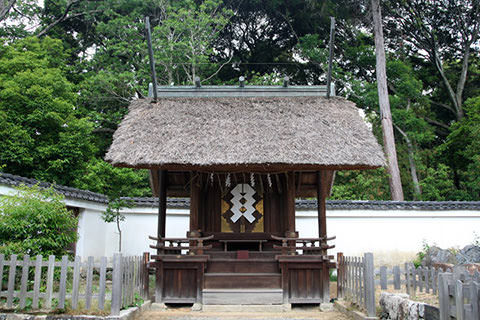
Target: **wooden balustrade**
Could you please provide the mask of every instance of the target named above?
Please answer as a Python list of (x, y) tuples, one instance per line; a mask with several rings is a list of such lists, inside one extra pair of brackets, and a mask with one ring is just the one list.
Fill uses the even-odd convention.
[(189, 255), (202, 255), (204, 252), (204, 250), (208, 250), (212, 248), (212, 245), (204, 245), (204, 241), (211, 240), (215, 236), (211, 235), (206, 237), (199, 237), (177, 238), (160, 238), (149, 236), (149, 239), (156, 241), (156, 245), (150, 245), (150, 248), (158, 250), (158, 254), (174, 254), (181, 255), (183, 250), (187, 250)]
[(336, 236), (329, 237), (311, 238), (280, 237), (272, 235), (272, 239), (277, 240), (282, 242), (282, 245), (274, 245), (273, 248), (277, 250), (281, 250), (282, 255), (294, 255), (299, 254), (299, 250), (304, 255), (308, 254), (313, 255), (315, 254), (326, 255), (327, 250), (330, 249), (335, 248), (335, 245), (328, 245), (327, 241), (336, 239)]

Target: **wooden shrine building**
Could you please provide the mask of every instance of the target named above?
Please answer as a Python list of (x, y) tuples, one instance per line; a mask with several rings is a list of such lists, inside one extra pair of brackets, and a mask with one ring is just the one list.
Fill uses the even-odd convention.
[[(159, 199), (158, 234), (151, 237), (157, 254), (152, 256), (156, 270), (156, 301), (167, 303), (235, 304), (317, 304), (329, 301), (329, 269), (336, 267), (332, 257), (326, 251), (334, 246), (327, 242), (335, 237), (327, 237), (325, 201), (330, 192), (336, 170), (370, 169), (384, 165), (385, 161), (382, 150), (353, 103), (339, 97), (326, 98), (326, 86), (197, 86), (188, 87), (158, 87), (158, 101), (150, 99), (136, 100), (130, 105), (128, 113), (117, 130), (105, 159), (115, 166), (149, 169), (153, 192)], [(190, 230), (183, 239), (165, 239), (166, 197), (190, 197)], [(318, 238), (302, 238), (295, 226), (295, 197), (318, 197)]]

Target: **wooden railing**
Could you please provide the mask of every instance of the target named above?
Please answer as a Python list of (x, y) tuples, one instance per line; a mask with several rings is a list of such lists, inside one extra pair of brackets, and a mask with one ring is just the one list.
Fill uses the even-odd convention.
[(200, 237), (178, 238), (160, 238), (149, 236), (149, 239), (156, 241), (156, 245), (150, 245), (150, 248), (157, 249), (157, 254), (174, 254), (181, 255), (183, 251), (188, 251), (188, 255), (202, 255), (204, 251), (212, 248), (212, 245), (204, 245), (204, 241), (212, 240), (215, 236), (211, 235), (206, 237)]
[(272, 235), (272, 239), (276, 240), (281, 241), (282, 245), (274, 245), (273, 248), (277, 250), (281, 250), (282, 255), (295, 255), (299, 254), (306, 255), (326, 255), (328, 249), (335, 248), (335, 245), (328, 245), (327, 241), (336, 239), (336, 236), (329, 237), (313, 238), (304, 238), (284, 237), (280, 237)]

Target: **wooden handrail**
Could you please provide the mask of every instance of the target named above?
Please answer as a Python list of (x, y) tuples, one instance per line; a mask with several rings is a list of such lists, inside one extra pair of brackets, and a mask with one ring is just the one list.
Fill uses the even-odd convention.
[(280, 240), (280, 241), (284, 240), (289, 241), (303, 242), (320, 241), (327, 241), (336, 239), (336, 236), (329, 237), (311, 238), (294, 238), (284, 237), (280, 237), (273, 235), (271, 235), (272, 239), (276, 240)]
[(322, 247), (315, 247), (299, 246), (301, 247), (293, 246), (284, 246), (274, 245), (273, 248), (276, 249), (287, 249), (294, 250), (313, 251), (319, 251), (324, 250), (331, 249), (335, 248), (335, 245), (329, 245), (331, 246), (325, 245), (320, 246)]
[(214, 235), (211, 235), (206, 237), (201, 237), (183, 238), (156, 238), (158, 237), (149, 236), (150, 241), (151, 240), (160, 241), (184, 242), (195, 241), (201, 241), (210, 240), (214, 238)]
[(181, 250), (197, 250), (202, 249), (207, 250), (212, 248), (212, 245), (202, 246), (174, 246), (168, 247), (170, 246), (160, 247), (156, 245), (150, 245), (150, 248), (155, 249), (162, 249), (167, 251), (170, 250), (176, 250), (174, 251)]
[[(210, 240), (214, 238), (214, 234), (206, 237), (178, 238), (160, 238), (149, 236), (149, 239), (153, 240), (157, 242), (155, 245), (150, 245), (150, 248), (158, 250), (158, 254), (162, 254), (166, 251), (188, 250), (190, 255), (202, 255), (204, 251), (212, 248), (212, 245), (203, 246), (204, 241)], [(167, 241), (170, 245), (164, 245)], [(189, 246), (181, 246), (186, 243)]]
[[(336, 239), (336, 236), (329, 237), (311, 238), (302, 238), (280, 237), (271, 234), (272, 239), (277, 240), (282, 242), (282, 246), (276, 245), (273, 246), (274, 249), (282, 251), (282, 255), (286, 255), (288, 254), (292, 255), (296, 255), (298, 250), (302, 250), (302, 253), (308, 252), (319, 251), (323, 254), (326, 254), (327, 250), (330, 249), (335, 248), (335, 245), (328, 245), (327, 241)], [(308, 242), (312, 245), (307, 246)], [(314, 244), (318, 241), (318, 245)], [(297, 246), (298, 243), (301, 246)]]

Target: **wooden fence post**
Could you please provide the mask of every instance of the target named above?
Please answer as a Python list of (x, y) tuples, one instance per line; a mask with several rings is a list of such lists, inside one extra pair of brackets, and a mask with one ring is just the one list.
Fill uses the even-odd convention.
[(415, 267), (416, 266), (411, 266), (412, 275), (413, 287), (413, 295), (416, 295), (417, 287), (417, 271)]
[(20, 301), (19, 305), (20, 309), (24, 309), (26, 304), (26, 298), (27, 286), (29, 269), (30, 263), (30, 259), (29, 255), (24, 255), (23, 260), (22, 271), (21, 284), (20, 297)]
[(479, 297), (478, 295), (480, 287), (480, 284), (476, 282), (472, 281), (470, 293), (470, 298), (472, 306), (472, 318), (475, 319), (479, 319), (480, 317), (480, 311), (479, 313), (480, 305)]
[(440, 311), (440, 320), (449, 320), (450, 318), (450, 300), (449, 291), (448, 289), (449, 281), (452, 277), (453, 276), (449, 273), (439, 273), (438, 279), (438, 287)]
[(387, 267), (385, 266), (381, 266), (380, 269), (380, 286), (382, 290), (386, 290), (388, 285), (387, 274)]
[(36, 256), (35, 267), (34, 284), (34, 288), (32, 304), (32, 309), (38, 309), (39, 307), (39, 300), (40, 286), (42, 269), (42, 255), (38, 255)]
[(11, 309), (13, 306), (13, 298), (15, 279), (16, 267), (17, 255), (13, 254), (10, 257), (9, 270), (8, 283), (7, 287), (8, 291), (7, 296), (7, 308)]
[(111, 315), (119, 315), (122, 302), (122, 255), (119, 253), (115, 253), (113, 259), (113, 264), (112, 287), (111, 311)]
[(87, 260), (87, 273), (86, 278), (85, 299), (85, 308), (90, 311), (92, 299), (92, 286), (94, 267), (94, 258), (93, 256), (89, 256)]
[(394, 285), (394, 289), (396, 290), (400, 290), (401, 285), (400, 276), (400, 267), (398, 266), (394, 266), (393, 269)]
[(436, 275), (436, 271), (434, 267), (433, 266), (430, 270), (430, 274), (431, 286), (432, 294), (436, 295), (436, 284), (437, 280)]
[(146, 299), (150, 299), (149, 290), (149, 266), (148, 266), (150, 259), (150, 253), (148, 252), (144, 252), (143, 255), (143, 275), (142, 279), (143, 285), (143, 298)]
[(456, 319), (459, 320), (464, 320), (465, 318), (464, 299), (463, 284), (461, 280), (456, 280), (455, 285), (455, 295), (456, 315)]
[(365, 253), (364, 255), (365, 267), (364, 272), (366, 292), (365, 302), (368, 316), (372, 317), (376, 316), (375, 295), (374, 271), (374, 262), (373, 253)]
[(337, 252), (337, 296), (339, 299), (343, 298), (343, 282), (342, 284), (343, 278), (343, 253), (341, 252)]
[(66, 256), (62, 256), (61, 265), (61, 270), (60, 279), (59, 290), (58, 307), (61, 309), (65, 308), (65, 304), (66, 290), (67, 275), (68, 257)]
[(99, 310), (104, 310), (105, 300), (106, 279), (106, 275), (107, 259), (106, 257), (101, 257), (100, 262), (100, 270), (99, 285), (98, 306)]
[(406, 292), (409, 296), (410, 294), (410, 273), (409, 264), (407, 263), (405, 263), (405, 274), (406, 288)]
[(76, 310), (78, 306), (79, 294), (79, 284), (80, 278), (81, 258), (77, 255), (74, 260), (73, 278), (72, 289), (72, 299), (71, 297), (72, 305), (72, 309)]
[(431, 269), (427, 267), (425, 269), (425, 274), (424, 272), (425, 278), (425, 291), (426, 293), (430, 293), (431, 284), (430, 277), (431, 272), (430, 271)]
[(55, 264), (55, 256), (50, 254), (48, 262), (46, 290), (45, 303), (45, 308), (50, 309), (52, 305), (53, 289), (54, 272)]

